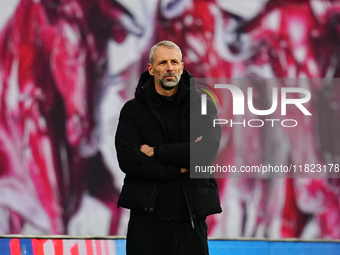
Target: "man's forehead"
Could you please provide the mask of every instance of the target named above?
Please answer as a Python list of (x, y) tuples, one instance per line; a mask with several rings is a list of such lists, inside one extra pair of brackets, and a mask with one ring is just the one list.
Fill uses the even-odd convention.
[(154, 58), (159, 60), (174, 59), (181, 61), (180, 60), (180, 54), (178, 50), (179, 49), (173, 48), (169, 48), (161, 46), (160, 46), (156, 48), (154, 54)]

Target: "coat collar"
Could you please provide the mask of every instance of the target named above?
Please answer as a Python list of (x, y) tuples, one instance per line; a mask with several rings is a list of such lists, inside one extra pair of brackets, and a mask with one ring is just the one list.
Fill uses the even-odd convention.
[[(154, 77), (150, 75), (148, 71), (145, 71), (140, 77), (135, 93), (135, 98), (140, 101), (146, 101), (146, 96), (150, 96), (151, 94), (154, 90)], [(179, 86), (178, 93), (178, 102), (180, 102), (186, 98), (187, 97), (187, 93), (192, 92), (194, 92), (194, 94), (199, 93), (196, 87), (194, 77), (186, 70), (184, 70), (178, 85)]]

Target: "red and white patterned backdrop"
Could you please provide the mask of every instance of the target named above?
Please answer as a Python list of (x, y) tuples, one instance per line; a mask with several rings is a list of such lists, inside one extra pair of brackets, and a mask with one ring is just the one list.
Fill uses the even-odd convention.
[[(308, 89), (315, 95), (308, 106), (314, 117), (302, 122), (293, 133), (282, 129), (279, 134), (265, 134), (253, 129), (225, 128), (219, 160), (232, 164), (240, 161), (249, 165), (255, 165), (265, 158), (276, 157), (295, 164), (302, 164), (310, 159), (314, 162), (340, 164), (340, 87), (331, 81), (340, 76), (340, 1), (322, 0), (119, 0), (1, 0), (0, 18), (0, 234), (125, 235), (128, 215), (126, 210), (116, 208), (116, 201), (124, 178), (118, 166), (113, 142), (119, 111), (124, 102), (132, 97), (140, 74), (147, 66), (149, 48), (159, 40), (172, 40), (182, 48), (185, 68), (197, 77), (233, 78), (244, 77), (271, 78), (322, 78), (324, 82), (312, 84)], [(218, 180), (224, 213), (208, 218), (210, 237), (326, 238), (340, 239), (340, 179), (291, 179), (287, 178), (243, 179), (224, 178)], [(267, 147), (270, 142), (278, 146), (274, 154)], [(290, 117), (300, 118), (292, 112)]]

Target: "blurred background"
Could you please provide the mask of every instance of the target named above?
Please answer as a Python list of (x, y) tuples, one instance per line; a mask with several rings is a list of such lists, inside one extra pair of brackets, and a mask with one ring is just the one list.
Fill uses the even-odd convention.
[[(231, 78), (252, 77), (263, 80), (271, 78), (289, 78), (296, 82), (284, 82), (279, 86), (304, 87), (311, 91), (312, 98), (306, 106), (313, 116), (305, 119), (299, 111), (287, 111), (287, 118), (299, 120), (299, 126), (293, 129), (271, 128), (224, 127), (218, 161), (226, 165), (259, 165), (264, 163), (303, 164), (307, 163), (340, 164), (340, 87), (336, 78), (340, 77), (340, 1), (322, 0), (121, 0), (0, 0), (0, 234), (48, 235), (52, 234), (79, 235), (126, 235), (128, 211), (117, 207), (116, 204), (124, 176), (118, 166), (114, 144), (114, 137), (120, 109), (126, 100), (132, 98), (140, 74), (147, 69), (149, 49), (160, 40), (172, 40), (182, 48), (185, 68), (198, 78)], [(209, 236), (227, 238), (247, 237), (321, 239), (340, 239), (340, 181), (325, 174), (324, 178), (218, 178), (223, 214), (208, 217)], [(266, 87), (254, 86), (254, 105), (268, 109), (270, 93)], [(223, 98), (224, 105), (221, 115), (232, 117), (231, 98)], [(311, 78), (312, 82), (299, 84), (299, 78)]]

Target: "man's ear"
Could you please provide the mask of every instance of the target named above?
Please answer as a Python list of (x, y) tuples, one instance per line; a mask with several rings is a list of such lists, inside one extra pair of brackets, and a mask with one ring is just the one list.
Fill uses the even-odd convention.
[(152, 65), (149, 63), (148, 66), (148, 70), (150, 75), (153, 76), (154, 76), (154, 73)]

